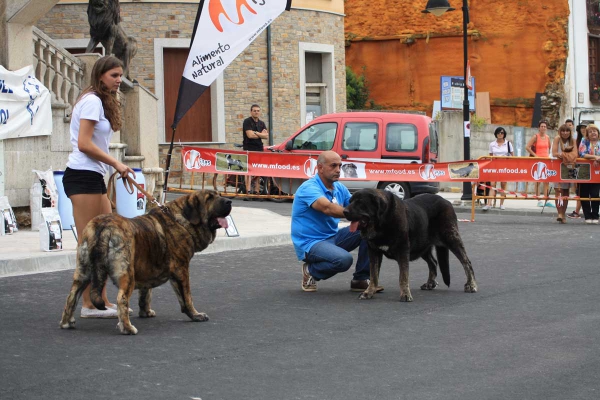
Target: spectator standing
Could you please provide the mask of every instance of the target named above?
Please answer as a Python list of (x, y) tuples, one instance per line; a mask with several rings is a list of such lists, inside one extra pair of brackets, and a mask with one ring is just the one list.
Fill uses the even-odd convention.
[[(577, 157), (578, 151), (576, 145), (576, 141), (573, 137), (571, 128), (566, 124), (559, 127), (559, 133), (554, 139), (552, 147), (552, 156), (559, 159), (564, 163), (574, 162)], [(568, 200), (570, 184), (561, 182), (556, 184), (555, 189), (555, 196), (558, 198), (555, 200), (558, 216), (557, 221), (564, 224), (566, 220), (565, 212), (568, 205)]]
[[(247, 118), (243, 121), (243, 149), (247, 151), (256, 151), (260, 152), (264, 151), (264, 146), (262, 140), (268, 138), (268, 131), (264, 122), (259, 118), (261, 114), (261, 107), (257, 104), (253, 104), (251, 107), (251, 116)], [(246, 187), (249, 194), (258, 194), (260, 191), (259, 184), (259, 180), (248, 175), (246, 178)], [(252, 181), (253, 188), (250, 186)]]
[[(497, 127), (494, 133), (496, 140), (490, 143), (489, 148), (489, 156), (514, 156), (514, 149), (511, 143), (506, 139), (506, 130), (501, 127)], [(506, 190), (507, 182), (493, 182), (489, 185), (494, 189), (490, 189), (489, 196), (494, 196), (496, 192), (496, 185), (500, 183), (500, 187), (503, 191)], [(493, 199), (487, 199), (487, 204), (481, 209), (484, 211), (490, 210)], [(501, 193), (500, 210), (504, 210), (504, 199), (506, 195), (504, 191)]]
[[(349, 227), (338, 229), (338, 224), (343, 215), (344, 207), (348, 205), (351, 196), (347, 188), (338, 181), (342, 164), (340, 155), (332, 151), (323, 151), (317, 159), (317, 174), (301, 184), (294, 196), (292, 208), (291, 237), (298, 259), (304, 262), (302, 266), (302, 290), (309, 292), (317, 291), (317, 281), (330, 278), (338, 273), (347, 271), (353, 263), (353, 258), (349, 251), (359, 248), (355, 272), (349, 288), (353, 291), (363, 291), (368, 287), (370, 274), (368, 247), (366, 241), (361, 238), (359, 231), (351, 232)], [(378, 287), (376, 291), (382, 291), (383, 287)]]
[[(576, 127), (577, 136), (576, 139), (576, 146), (578, 150), (580, 145), (583, 138), (587, 138), (586, 125), (581, 124)], [(575, 210), (567, 215), (567, 217), (576, 219), (580, 218), (581, 208), (581, 201), (577, 199)], [(575, 194), (580, 197), (579, 188), (579, 183), (574, 183), (575, 190)]]
[[(550, 157), (550, 150), (551, 142), (549, 137), (547, 134), (547, 122), (543, 120), (538, 123), (539, 131), (529, 141), (526, 146), (526, 149), (531, 156), (536, 157)], [(547, 199), (549, 191), (549, 187), (548, 183), (542, 183), (544, 187), (544, 197)], [(540, 182), (535, 182), (535, 192), (536, 196), (540, 196)], [(539, 200), (537, 204), (538, 207), (544, 207), (544, 200)], [(550, 202), (546, 200), (545, 206), (550, 207), (556, 207)], [(535, 146), (535, 151), (533, 150), (532, 146)]]
[[(90, 86), (84, 90), (74, 106), (70, 124), (70, 139), (73, 149), (68, 159), (67, 167), (63, 176), (64, 189), (72, 204), (74, 220), (80, 241), (84, 230), (90, 220), (99, 215), (113, 212), (108, 198), (104, 177), (107, 171), (107, 165), (113, 167), (124, 179), (131, 173), (135, 178), (135, 173), (131, 168), (120, 162), (109, 154), (109, 143), (113, 133), (122, 127), (121, 105), (117, 97), (117, 92), (122, 81), (123, 63), (114, 56), (106, 56), (97, 60), (92, 69)], [(102, 297), (107, 308), (103, 310), (96, 309), (90, 300), (90, 286), (88, 285), (82, 293), (83, 303), (81, 311), (81, 318), (117, 318), (116, 305), (108, 301), (106, 294), (106, 284), (102, 293)]]
[[(585, 198), (598, 198), (600, 195), (600, 183), (580, 183), (580, 199), (586, 224), (598, 224), (600, 203), (597, 201), (586, 201)], [(582, 139), (579, 149), (579, 156), (588, 160), (593, 160), (594, 167), (600, 166), (600, 152), (599, 135), (600, 131), (596, 125), (591, 124), (587, 126), (587, 138)]]

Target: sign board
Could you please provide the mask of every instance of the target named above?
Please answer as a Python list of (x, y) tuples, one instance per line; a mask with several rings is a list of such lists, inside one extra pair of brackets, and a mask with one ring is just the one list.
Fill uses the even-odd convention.
[[(460, 76), (441, 76), (441, 102), (442, 110), (447, 109), (463, 109), (464, 87), (464, 77)], [(468, 94), (470, 111), (475, 112), (475, 78), (471, 76), (471, 83), (472, 89), (469, 89)]]

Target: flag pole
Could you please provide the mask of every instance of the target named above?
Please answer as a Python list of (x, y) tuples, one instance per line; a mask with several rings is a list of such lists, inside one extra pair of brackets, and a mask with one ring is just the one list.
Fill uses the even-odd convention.
[(174, 145), (174, 140), (176, 128), (172, 128), (172, 136), (166, 160), (165, 177), (161, 202), (163, 205), (166, 201), (166, 195), (168, 184), (168, 179), (170, 168), (171, 158)]

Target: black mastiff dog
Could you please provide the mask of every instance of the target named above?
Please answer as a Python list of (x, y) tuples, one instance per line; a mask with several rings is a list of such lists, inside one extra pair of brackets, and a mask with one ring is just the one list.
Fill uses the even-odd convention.
[[(466, 252), (458, 230), (456, 214), (450, 202), (437, 195), (423, 194), (407, 200), (401, 200), (391, 192), (372, 189), (365, 189), (357, 192), (351, 197), (349, 205), (344, 210), (345, 217), (351, 222), (350, 231), (359, 229), (362, 237), (368, 241), (370, 262), (370, 285), (360, 296), (361, 300), (372, 298), (379, 283), (379, 273), (383, 255), (398, 262), (400, 270), (400, 300), (410, 302), (412, 298), (409, 286), (409, 262), (421, 257), (427, 262), (429, 269), (429, 277), (427, 282), (420, 287), (424, 290), (431, 290), (436, 287), (437, 267), (438, 262), (445, 285), (450, 286), (449, 257), (449, 249), (463, 265), (467, 278), (464, 291), (470, 293), (478, 292), (472, 266)], [(432, 253), (435, 246), (438, 261)]]
[(82, 233), (82, 240), (77, 250), (77, 264), (70, 293), (67, 298), (60, 325), (62, 329), (75, 327), (74, 311), (84, 289), (91, 283), (90, 297), (95, 307), (102, 310), (106, 309), (101, 293), (108, 275), (118, 288), (117, 302), (119, 322), (117, 326), (123, 334), (136, 334), (137, 330), (130, 322), (128, 310), (130, 298), (134, 289), (139, 289), (139, 316), (143, 318), (154, 317), (155, 313), (151, 308), (151, 290), (169, 280), (180, 303), (181, 311), (194, 321), (207, 321), (209, 316), (196, 310), (192, 301), (189, 278), (189, 263), (195, 253), (203, 250), (215, 239), (217, 229), (228, 227), (226, 219), (232, 209), (231, 200), (221, 197), (216, 191), (201, 190), (181, 197), (167, 204), (164, 209), (156, 207), (147, 214), (131, 219), (115, 214), (107, 214), (99, 216), (90, 221)]

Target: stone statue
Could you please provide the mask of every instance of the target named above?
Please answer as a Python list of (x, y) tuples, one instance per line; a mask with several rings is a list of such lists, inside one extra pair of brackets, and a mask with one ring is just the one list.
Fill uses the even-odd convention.
[(90, 24), (90, 41), (85, 52), (91, 53), (98, 44), (101, 42), (107, 55), (113, 54), (123, 62), (124, 66), (124, 76), (129, 77), (129, 67), (131, 60), (135, 55), (137, 51), (137, 43), (136, 39), (130, 36), (128, 37), (120, 24), (120, 6), (118, 0), (89, 0), (87, 11), (89, 26)]

